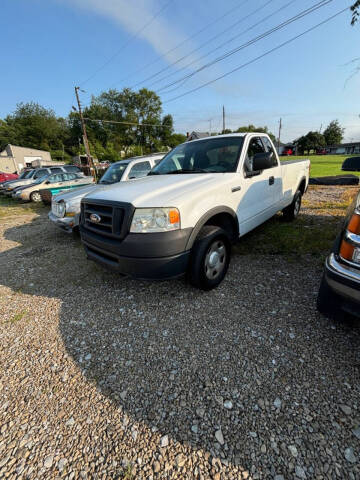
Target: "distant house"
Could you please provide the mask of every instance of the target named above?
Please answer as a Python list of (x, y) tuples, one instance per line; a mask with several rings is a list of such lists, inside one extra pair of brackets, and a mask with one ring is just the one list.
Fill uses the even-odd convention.
[(211, 135), (207, 132), (197, 132), (193, 131), (190, 135), (189, 131), (187, 134), (187, 141), (197, 140), (203, 138), (209, 137)]
[(344, 155), (353, 154), (359, 154), (360, 152), (360, 142), (352, 142), (348, 143), (340, 144), (337, 145), (327, 146), (326, 149), (329, 154), (346, 154)]
[(21, 147), (8, 144), (2, 152), (0, 152), (0, 171), (7, 173), (19, 173), (26, 167), (36, 167), (53, 164), (59, 164), (56, 162), (52, 161), (50, 152), (25, 147)]

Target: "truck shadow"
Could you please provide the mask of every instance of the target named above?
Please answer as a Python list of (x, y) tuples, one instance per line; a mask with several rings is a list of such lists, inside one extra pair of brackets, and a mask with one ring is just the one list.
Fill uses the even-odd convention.
[[(336, 324), (320, 316), (315, 310), (315, 301), (322, 268), (307, 257), (298, 263), (290, 263), (280, 255), (234, 256), (228, 276), (218, 289), (204, 293), (191, 288), (182, 280), (151, 283), (130, 280), (105, 271), (86, 260), (80, 241), (65, 235), (41, 219), (36, 219), (32, 223), (6, 229), (5, 236), (9, 248), (0, 254), (1, 283), (30, 295), (59, 298), (62, 303), (59, 319), (59, 329), (64, 345), (85, 378), (130, 418), (129, 430), (135, 422), (145, 425), (154, 435), (168, 435), (170, 441), (177, 441), (191, 449), (203, 449), (238, 469), (250, 470), (253, 464), (260, 473), (270, 471), (263, 450), (273, 448), (275, 456), (286, 438), (299, 439), (307, 452), (309, 464), (316, 466), (318, 460), (315, 449), (305, 447), (310, 432), (335, 432), (333, 422), (339, 421), (340, 413), (325, 417), (320, 412), (336, 409), (331, 399), (355, 397), (356, 389), (350, 390), (343, 384), (356, 385), (359, 377), (359, 358), (360, 332), (358, 326), (351, 322)], [(289, 451), (282, 451), (283, 459), (278, 459), (286, 471)], [(314, 421), (308, 424), (309, 411)]]

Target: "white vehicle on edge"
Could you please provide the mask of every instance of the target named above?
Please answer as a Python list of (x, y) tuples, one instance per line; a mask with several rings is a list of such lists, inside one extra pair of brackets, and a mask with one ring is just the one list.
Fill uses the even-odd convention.
[(208, 291), (220, 284), (227, 272), (231, 253), (231, 244), (281, 210), (288, 221), (294, 219), (299, 213), (302, 196), (308, 187), (310, 160), (292, 161), (282, 164), (268, 135), (259, 133), (245, 133), (215, 136), (184, 143), (170, 151), (148, 176), (137, 181), (94, 191), (82, 199), (80, 229), (82, 239), (88, 258), (120, 273), (138, 278), (163, 279), (186, 274), (193, 285)]
[(83, 197), (91, 192), (103, 189), (112, 184), (129, 180), (140, 178), (147, 175), (154, 166), (164, 157), (165, 153), (155, 153), (150, 155), (129, 158), (112, 164), (106, 171), (98, 183), (75, 189), (68, 192), (60, 193), (52, 197), (52, 205), (51, 210), (48, 215), (49, 219), (55, 224), (66, 231), (70, 232), (78, 230), (80, 213), (80, 204)]

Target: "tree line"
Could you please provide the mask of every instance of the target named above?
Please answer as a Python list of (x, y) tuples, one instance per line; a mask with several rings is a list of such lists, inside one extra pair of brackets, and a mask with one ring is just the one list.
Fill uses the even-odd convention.
[[(144, 88), (136, 92), (124, 87), (123, 91), (111, 90), (103, 92), (98, 96), (92, 97), (90, 105), (83, 108), (83, 114), (86, 119), (87, 131), (91, 154), (100, 160), (114, 162), (124, 157), (158, 151), (173, 147), (186, 140), (186, 135), (174, 132), (172, 115), (162, 115), (162, 108), (161, 99), (154, 92)], [(53, 110), (44, 107), (34, 102), (18, 104), (14, 112), (0, 121), (0, 148), (2, 149), (9, 143), (44, 150), (50, 151), (54, 159), (68, 161), (74, 156), (85, 152), (83, 144), (80, 119), (78, 111), (71, 111), (66, 118), (58, 117)]]
[[(164, 151), (186, 141), (186, 136), (181, 133), (174, 133), (172, 114), (163, 115), (160, 97), (154, 92), (145, 88), (136, 92), (124, 87), (122, 91), (112, 89), (103, 92), (98, 96), (93, 96), (89, 105), (83, 109), (83, 114), (86, 119), (87, 130), (91, 154), (99, 160), (113, 162), (125, 157), (144, 154), (156, 151)], [(50, 151), (53, 158), (57, 160), (70, 161), (73, 156), (85, 153), (80, 120), (78, 111), (71, 111), (66, 118), (58, 117), (55, 112), (36, 103), (19, 103), (14, 112), (0, 121), (0, 147), (1, 151), (8, 143), (16, 145)], [(323, 133), (311, 131), (293, 142), (300, 154), (321, 149), (342, 142), (344, 130), (337, 120), (332, 120)], [(220, 133), (264, 132), (268, 134), (277, 146), (277, 139), (267, 126), (259, 127), (249, 124), (233, 130), (227, 129)]]

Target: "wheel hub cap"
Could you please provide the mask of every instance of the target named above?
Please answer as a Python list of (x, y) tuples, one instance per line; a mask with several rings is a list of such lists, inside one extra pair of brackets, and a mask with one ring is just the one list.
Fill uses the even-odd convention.
[(205, 271), (207, 278), (211, 279), (215, 279), (221, 274), (224, 269), (226, 264), (227, 254), (226, 248), (224, 242), (221, 240), (217, 240), (212, 243), (207, 252), (205, 259)]

